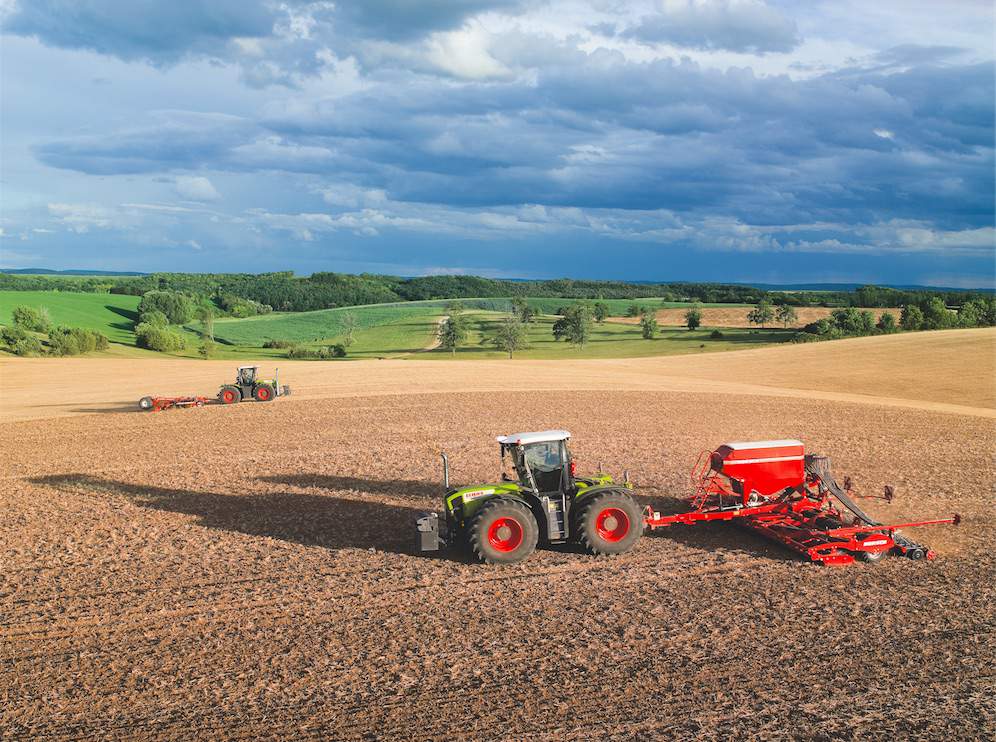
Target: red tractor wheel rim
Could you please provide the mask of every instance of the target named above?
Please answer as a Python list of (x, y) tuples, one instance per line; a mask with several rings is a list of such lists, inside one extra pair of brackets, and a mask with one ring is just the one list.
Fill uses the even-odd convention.
[(630, 532), (630, 520), (627, 514), (621, 508), (611, 507), (602, 510), (596, 518), (596, 529), (600, 538), (608, 542), (617, 542), (621, 540)]
[(495, 520), (488, 529), (488, 542), (496, 550), (504, 553), (511, 552), (518, 548), (523, 542), (523, 527), (516, 519), (508, 517), (502, 517)]
[(235, 393), (230, 390), (226, 390), (223, 394), (223, 399), (225, 403), (230, 403), (234, 402), (235, 398)]
[(265, 400), (269, 399), (270, 395), (269, 389), (265, 387), (261, 387), (258, 392), (258, 396), (260, 400)]

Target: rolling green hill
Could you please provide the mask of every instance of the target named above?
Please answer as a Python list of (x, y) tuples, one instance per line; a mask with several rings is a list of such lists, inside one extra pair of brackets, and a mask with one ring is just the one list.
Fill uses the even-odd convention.
[[(353, 344), (348, 347), (348, 359), (408, 356), (417, 353), (425, 359), (500, 358), (505, 356), (484, 340), (512, 305), (508, 299), (461, 299), (467, 313), (470, 330), (467, 342), (455, 355), (439, 350), (424, 352), (434, 341), (436, 328), (448, 302), (441, 300), (384, 304), (291, 313), (275, 313), (240, 319), (218, 318), (214, 324), (218, 358), (284, 358), (286, 349), (262, 348), (266, 340), (280, 340), (313, 348), (344, 342), (344, 315), (353, 314), (356, 324)], [(638, 326), (608, 322), (595, 327), (591, 341), (583, 351), (552, 339), (553, 314), (562, 307), (575, 303), (578, 299), (529, 299), (530, 306), (544, 314), (528, 327), (529, 348), (515, 355), (524, 358), (632, 357), (721, 350), (782, 341), (792, 334), (778, 331), (723, 330), (723, 340), (710, 340), (708, 328), (693, 332), (666, 328), (655, 340), (643, 340)], [(132, 325), (137, 316), (138, 297), (97, 293), (75, 293), (55, 291), (0, 291), (0, 324), (9, 323), (12, 309), (19, 304), (46, 308), (55, 324), (89, 328), (104, 333), (115, 346), (114, 354), (162, 356), (136, 348)], [(187, 340), (187, 348), (176, 355), (192, 357), (197, 355), (203, 327), (196, 320), (179, 329)], [(623, 315), (634, 300), (604, 300), (613, 316)], [(636, 304), (653, 307), (687, 306), (657, 299), (639, 299)]]
[(106, 335), (111, 342), (132, 345), (136, 344), (132, 326), (137, 316), (139, 297), (126, 295), (77, 293), (53, 291), (0, 291), (0, 324), (10, 324), (12, 308), (23, 304), (35, 308), (46, 307), (54, 324), (97, 330)]

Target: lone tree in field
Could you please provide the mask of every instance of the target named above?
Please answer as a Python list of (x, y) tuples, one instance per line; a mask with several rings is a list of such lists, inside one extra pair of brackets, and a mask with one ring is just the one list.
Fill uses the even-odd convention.
[(749, 312), (747, 318), (750, 323), (759, 325), (763, 328), (774, 319), (774, 312), (769, 302), (763, 299), (757, 303), (754, 309)]
[(700, 307), (698, 303), (694, 303), (685, 313), (685, 317), (687, 328), (690, 330), (696, 330), (701, 324), (702, 316)]
[(214, 321), (214, 308), (206, 304), (202, 304), (197, 307), (197, 318), (200, 322), (202, 326), (202, 337), (206, 340), (214, 341), (213, 325)]
[(496, 332), (487, 340), (494, 346), (507, 353), (510, 360), (515, 352), (527, 347), (525, 327), (517, 317), (513, 315), (506, 318), (500, 323)]
[(653, 310), (648, 309), (642, 313), (640, 321), (642, 336), (645, 339), (653, 339), (658, 331), (659, 327), (655, 314)]
[(787, 304), (782, 304), (777, 307), (776, 314), (777, 320), (783, 324), (783, 327), (787, 328), (791, 324), (797, 322), (798, 316), (794, 308)]
[(593, 328), (593, 311), (591, 306), (582, 302), (570, 306), (565, 312), (564, 316), (554, 326), (554, 337), (559, 340), (558, 334), (563, 337), (572, 345), (582, 350), (590, 339)]
[(535, 310), (531, 307), (526, 299), (521, 297), (517, 297), (512, 300), (512, 307), (513, 313), (523, 324), (529, 324), (534, 321), (536, 314)]
[(467, 335), (466, 320), (464, 315), (460, 313), (456, 313), (451, 315), (443, 320), (439, 326), (437, 335), (441, 348), (448, 350), (454, 355), (457, 348), (465, 342)]
[(351, 312), (347, 312), (342, 315), (341, 322), (343, 330), (343, 340), (342, 344), (346, 347), (350, 347), (355, 341), (354, 335), (357, 328), (357, 317)]
[(593, 316), (595, 321), (601, 325), (609, 315), (609, 306), (603, 302), (599, 301), (593, 305)]

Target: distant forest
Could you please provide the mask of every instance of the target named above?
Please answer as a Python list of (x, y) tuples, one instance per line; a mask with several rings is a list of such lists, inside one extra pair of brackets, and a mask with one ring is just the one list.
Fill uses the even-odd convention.
[(473, 298), (551, 297), (581, 299), (634, 299), (655, 297), (667, 301), (697, 301), (705, 303), (730, 303), (755, 304), (764, 299), (773, 304), (837, 307), (891, 307), (922, 303), (939, 296), (948, 307), (957, 307), (973, 299), (992, 299), (993, 292), (919, 289), (899, 289), (876, 286), (862, 286), (853, 290), (817, 291), (786, 291), (727, 284), (680, 282), (651, 284), (567, 279), (524, 281), (512, 281), (460, 275), (448, 275), (407, 278), (369, 274), (316, 273), (306, 277), (297, 277), (290, 271), (259, 274), (220, 274), (156, 273), (139, 276), (60, 276), (0, 274), (0, 290), (55, 290), (75, 292), (143, 295), (149, 291), (172, 291), (210, 300), (223, 309), (245, 302), (274, 311), (297, 312), (358, 305), (440, 299)]

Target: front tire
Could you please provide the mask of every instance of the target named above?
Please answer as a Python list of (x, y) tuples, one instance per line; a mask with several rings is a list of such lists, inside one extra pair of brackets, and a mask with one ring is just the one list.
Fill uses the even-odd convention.
[(259, 385), (253, 391), (253, 396), (255, 400), (261, 402), (271, 401), (275, 397), (273, 388), (267, 385)]
[(632, 549), (642, 534), (644, 525), (642, 513), (634, 499), (628, 494), (621, 492), (607, 492), (603, 494), (594, 495), (581, 504), (575, 523), (575, 530), (579, 543), (592, 555), (613, 555), (625, 553)]
[(468, 529), (468, 542), (473, 553), (482, 561), (489, 564), (512, 564), (524, 560), (535, 550), (540, 532), (532, 511), (522, 502), (508, 498), (494, 498), (483, 505), (473, 518)]

